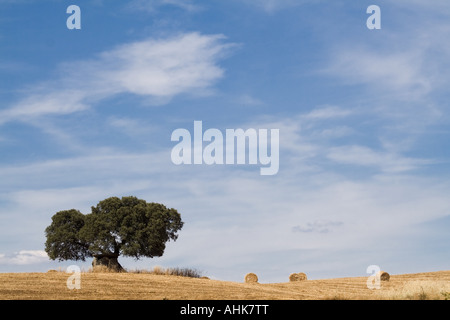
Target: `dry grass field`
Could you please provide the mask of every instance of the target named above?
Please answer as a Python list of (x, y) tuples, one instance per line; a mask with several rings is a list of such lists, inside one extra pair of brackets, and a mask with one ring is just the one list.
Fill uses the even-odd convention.
[(17, 300), (21, 299), (32, 300), (122, 300), (126, 299), (141, 300), (316, 300), (383, 300), (387, 299), (402, 300), (412, 299), (431, 300), (441, 300), (450, 299), (450, 270), (437, 272), (397, 275), (391, 275), (390, 281), (382, 282), (380, 290), (369, 290), (366, 285), (367, 277), (361, 277), (303, 281), (265, 284), (261, 283), (241, 283), (168, 275), (160, 275), (141, 273), (102, 273), (82, 272), (81, 277), (81, 289), (69, 290), (66, 285), (69, 274), (62, 272), (32, 273), (6, 273), (0, 274), (0, 300)]

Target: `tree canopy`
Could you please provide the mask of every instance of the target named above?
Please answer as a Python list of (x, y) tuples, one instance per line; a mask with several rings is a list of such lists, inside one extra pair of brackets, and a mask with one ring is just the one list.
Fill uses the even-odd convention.
[(52, 222), (45, 230), (46, 236), (45, 250), (51, 260), (80, 260), (85, 261), (86, 258), (93, 257), (100, 259), (105, 257), (116, 259), (120, 255), (132, 257), (139, 259), (143, 257), (159, 257), (163, 255), (167, 242), (171, 240), (176, 241), (178, 234), (184, 224), (179, 213), (174, 208), (170, 209), (159, 203), (148, 203), (144, 200), (131, 196), (121, 198), (113, 197), (100, 201), (95, 207), (91, 207), (91, 213), (83, 214), (75, 209), (60, 211), (53, 215)]

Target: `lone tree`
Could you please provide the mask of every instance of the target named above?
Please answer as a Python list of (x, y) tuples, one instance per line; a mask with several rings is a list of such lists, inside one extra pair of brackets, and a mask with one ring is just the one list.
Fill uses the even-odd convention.
[(156, 203), (148, 203), (144, 200), (131, 196), (119, 198), (111, 197), (99, 202), (96, 206), (91, 208), (91, 213), (85, 215), (74, 209), (57, 212), (52, 218), (52, 224), (45, 229), (46, 237), (45, 250), (51, 260), (80, 260), (85, 261), (86, 258), (93, 257), (93, 267), (101, 265), (116, 271), (123, 271), (122, 267), (117, 260), (120, 255), (132, 257), (139, 259), (143, 257), (159, 257), (163, 255), (167, 241), (178, 239), (177, 231), (182, 228), (183, 224), (179, 213), (174, 209), (168, 209), (164, 205)]

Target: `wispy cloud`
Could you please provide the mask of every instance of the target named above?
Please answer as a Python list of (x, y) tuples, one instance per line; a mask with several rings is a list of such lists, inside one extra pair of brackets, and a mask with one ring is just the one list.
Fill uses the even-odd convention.
[(302, 120), (303, 119), (310, 120), (318, 120), (329, 119), (344, 118), (354, 113), (353, 111), (349, 109), (345, 109), (337, 106), (320, 106), (315, 108), (309, 112), (301, 115)]
[(374, 53), (368, 50), (355, 50), (338, 54), (331, 71), (349, 84), (363, 84), (385, 90), (403, 100), (412, 100), (422, 97), (430, 92), (432, 84), (431, 79), (424, 67), (424, 62), (422, 57), (409, 52), (387, 53)]
[(341, 226), (343, 223), (339, 221), (315, 220), (317, 221), (310, 222), (292, 227), (292, 231), (294, 232), (309, 233), (311, 232), (326, 233), (330, 232), (333, 226), (334, 227)]
[(0, 264), (13, 265), (27, 265), (43, 263), (48, 262), (49, 258), (46, 252), (42, 250), (22, 250), (9, 255), (5, 254), (0, 254)]
[(364, 146), (353, 145), (349, 146), (332, 147), (327, 155), (328, 158), (338, 163), (377, 168), (384, 172), (391, 172), (391, 173), (408, 171), (413, 170), (426, 165), (430, 165), (436, 162), (432, 160), (408, 158), (390, 151), (376, 151)]
[(232, 46), (223, 42), (223, 35), (203, 35), (199, 33), (186, 33), (164, 39), (150, 39), (122, 45), (116, 48), (102, 53), (93, 59), (86, 61), (68, 62), (59, 68), (61, 75), (58, 80), (37, 84), (30, 90), (25, 98), (0, 113), (0, 123), (15, 120), (24, 120), (50, 114), (62, 115), (87, 110), (100, 100), (120, 94), (127, 93), (151, 98), (158, 103), (168, 103), (172, 97), (181, 94), (205, 94), (217, 80), (223, 77), (224, 71), (218, 64)]
[(258, 8), (263, 10), (268, 13), (273, 13), (279, 10), (295, 6), (303, 5), (304, 4), (314, 2), (311, 0), (245, 0), (245, 2)]
[(143, 11), (151, 12), (152, 13), (157, 11), (160, 7), (167, 6), (172, 6), (177, 7), (184, 10), (188, 12), (199, 12), (202, 8), (198, 3), (194, 3), (194, 1), (190, 0), (131, 0), (127, 5), (128, 9)]
[(260, 106), (264, 105), (264, 102), (259, 99), (252, 96), (248, 94), (243, 94), (236, 99), (236, 103), (247, 106)]
[(155, 125), (149, 126), (148, 124), (141, 120), (128, 117), (109, 117), (107, 123), (112, 127), (130, 136), (135, 137), (148, 138), (148, 134), (156, 131)]
[[(448, 74), (450, 67), (447, 57), (450, 51), (448, 43), (441, 40), (450, 36), (450, 29), (447, 24), (443, 24), (441, 20), (447, 20), (450, 9), (449, 3), (444, 1), (433, 2), (433, 6), (428, 6), (422, 1), (397, 1), (393, 3), (385, 4), (384, 7), (400, 14), (393, 17), (388, 30), (382, 29), (375, 33), (360, 33), (365, 38), (352, 37), (351, 42), (340, 39), (339, 43), (333, 43), (329, 62), (323, 70), (325, 74), (331, 75), (341, 80), (342, 84), (363, 86), (365, 91), (378, 101), (401, 101), (410, 104), (416, 102), (423, 104), (432, 94), (439, 90), (445, 89), (449, 79)], [(415, 17), (415, 23), (407, 23), (411, 16)], [(384, 35), (379, 38), (375, 35)], [(411, 15), (403, 14), (407, 12)]]

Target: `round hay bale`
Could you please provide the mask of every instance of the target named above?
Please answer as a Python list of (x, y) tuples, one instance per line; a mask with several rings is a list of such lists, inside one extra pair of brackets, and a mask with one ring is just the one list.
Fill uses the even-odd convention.
[(299, 277), (297, 273), (293, 273), (289, 275), (289, 281), (292, 282), (299, 281)]
[(289, 280), (290, 282), (301, 281), (307, 280), (307, 277), (305, 273), (293, 273), (289, 276)]
[(304, 273), (297, 273), (298, 277), (299, 277), (299, 281), (302, 281), (307, 280), (307, 275)]
[(258, 278), (256, 274), (252, 273), (249, 273), (245, 275), (245, 283), (258, 283)]
[(381, 281), (388, 281), (390, 280), (390, 276), (389, 273), (388, 273), (384, 271), (380, 271), (378, 274), (378, 278), (379, 277)]

